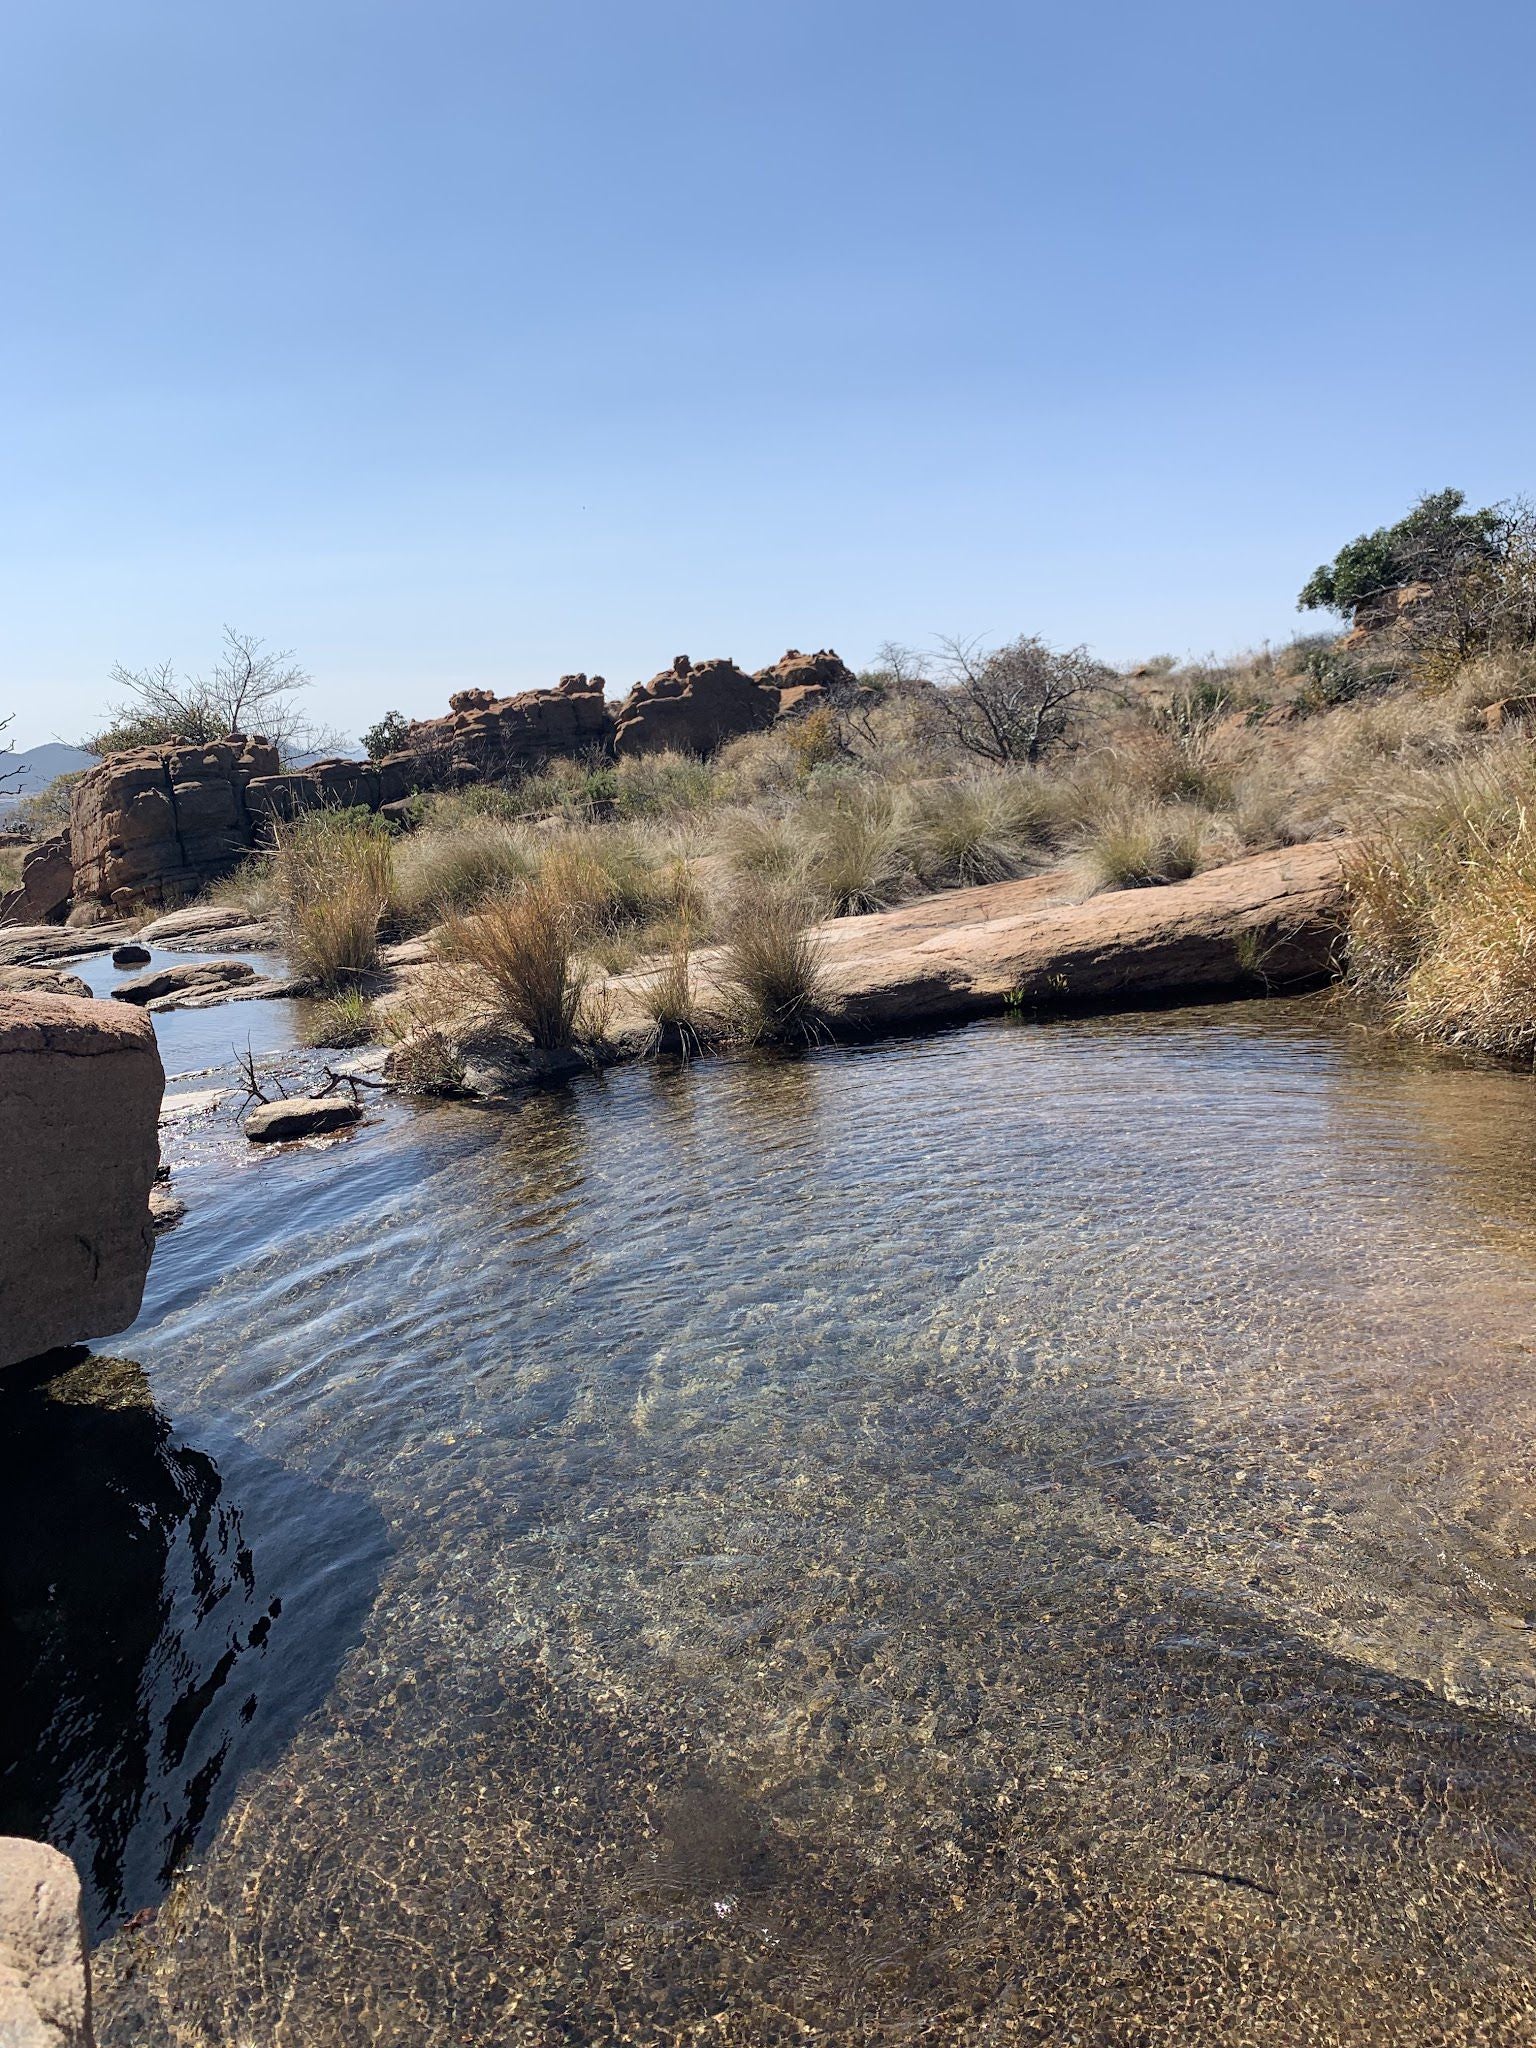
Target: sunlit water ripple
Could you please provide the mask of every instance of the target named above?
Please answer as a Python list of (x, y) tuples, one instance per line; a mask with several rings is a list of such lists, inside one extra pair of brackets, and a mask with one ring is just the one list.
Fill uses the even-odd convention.
[(512, 1110), (387, 1111), (355, 1140), (188, 1176), (189, 1220), (160, 1247), (143, 1320), (111, 1348), (130, 1361), (36, 1393), (37, 1432), (90, 1431), (88, 1472), (114, 1457), (104, 1417), (132, 1416), (119, 1492), (172, 1483), (158, 1601), (130, 1588), (119, 1609), (146, 1612), (135, 1704), (82, 1678), (41, 1816), (89, 1866), (107, 1940), (96, 1956), (104, 2042), (219, 2044), (658, 2042), (1527, 2043), (1534, 2037), (1532, 1851), (1536, 1838), (1536, 1366), (1536, 1094), (1526, 1080), (1382, 1054), (1315, 1000), (1056, 1024), (998, 1023), (906, 1043), (610, 1074)]

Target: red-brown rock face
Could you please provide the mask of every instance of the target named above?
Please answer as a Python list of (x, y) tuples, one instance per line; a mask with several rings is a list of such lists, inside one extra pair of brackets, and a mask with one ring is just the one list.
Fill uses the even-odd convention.
[(554, 690), (526, 692), (499, 700), (484, 690), (464, 691), (451, 697), (448, 717), (416, 723), (408, 734), (405, 753), (378, 764), (385, 781), (398, 780), (404, 763), (413, 763), (416, 780), (381, 794), (381, 802), (393, 801), (411, 788), (495, 778), (534, 767), (552, 756), (578, 754), (607, 746), (609, 719), (602, 676), (564, 675)]
[(646, 684), (637, 684), (617, 710), (613, 742), (618, 756), (672, 749), (695, 754), (707, 754), (728, 739), (769, 726), (779, 710), (778, 690), (739, 670), (729, 659), (714, 659), (695, 666), (687, 656), (677, 656), (671, 666)]
[(234, 736), (211, 744), (136, 749), (113, 756), (80, 778), (72, 790), (70, 834), (76, 898), (129, 907), (140, 901), (173, 902), (194, 893), (235, 864), (252, 843), (244, 791), (253, 778), (277, 774), (277, 751), (265, 739)]
[(0, 1182), (0, 1366), (127, 1327), (137, 1315), (153, 1243), (148, 1199), (159, 1157), (157, 1125), (164, 1077), (151, 1020), (130, 1007), (80, 1000), (66, 995), (0, 994), (0, 1157), (10, 1163)]
[(833, 698), (851, 697), (858, 688), (857, 678), (836, 653), (828, 648), (809, 655), (796, 649), (789, 649), (780, 661), (755, 673), (758, 684), (778, 690), (780, 715), (804, 713)]

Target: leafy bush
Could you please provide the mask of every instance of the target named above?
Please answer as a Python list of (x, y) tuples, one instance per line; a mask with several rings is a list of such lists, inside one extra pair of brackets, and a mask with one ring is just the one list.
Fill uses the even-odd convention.
[(397, 710), (390, 710), (361, 736), (361, 742), (370, 760), (380, 760), (405, 748), (413, 723)]

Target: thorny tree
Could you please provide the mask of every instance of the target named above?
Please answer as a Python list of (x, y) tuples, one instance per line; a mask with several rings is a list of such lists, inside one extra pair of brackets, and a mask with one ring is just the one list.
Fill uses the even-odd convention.
[(177, 738), (201, 745), (237, 732), (271, 739), (285, 756), (331, 741), (330, 736), (308, 725), (298, 713), (293, 698), (310, 685), (310, 675), (294, 661), (291, 650), (265, 650), (262, 639), (224, 627), (222, 656), (206, 676), (179, 676), (171, 662), (136, 671), (116, 664), (111, 676), (125, 696), (109, 708), (108, 724), (83, 742), (88, 751), (103, 755), (139, 745), (163, 744)]
[(955, 739), (967, 750), (994, 763), (1035, 765), (1044, 753), (1064, 739), (1075, 708), (1086, 696), (1115, 682), (1114, 672), (1090, 655), (1084, 646), (1059, 651), (1035, 636), (1023, 636), (987, 651), (978, 640), (941, 640), (934, 708)]

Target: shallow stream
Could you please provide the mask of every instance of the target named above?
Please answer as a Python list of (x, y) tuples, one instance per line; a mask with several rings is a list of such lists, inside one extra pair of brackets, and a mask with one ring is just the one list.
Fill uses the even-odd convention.
[(205, 1151), (177, 1179), (190, 1215), (158, 1248), (142, 1321), (103, 1356), (9, 1391), (0, 1500), (29, 1677), (4, 1705), (0, 1824), (71, 1848), (91, 1885), (100, 2040), (220, 2048), (591, 2042), (1528, 2044), (1536, 2034), (1536, 1090), (1528, 1080), (1383, 1053), (1320, 999), (1036, 1025), (1014, 1020), (876, 1046), (613, 1072), (510, 1110), (380, 1108), (354, 1138), (235, 1162)]

